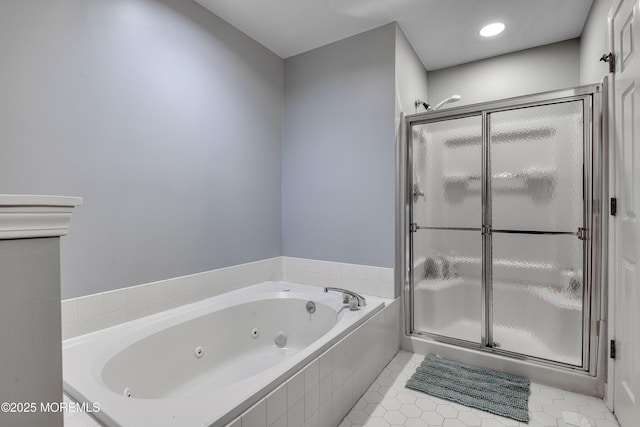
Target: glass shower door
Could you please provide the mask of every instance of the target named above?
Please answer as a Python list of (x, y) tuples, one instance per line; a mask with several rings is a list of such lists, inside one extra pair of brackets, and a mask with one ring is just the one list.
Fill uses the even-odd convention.
[(585, 294), (583, 272), (585, 245), (578, 230), (585, 228), (584, 181), (583, 175), (584, 153), (584, 104), (582, 100), (576, 100), (496, 112), (488, 114), (489, 133), (491, 234), (491, 265), (492, 319), (491, 330), (493, 347), (512, 352), (577, 366), (583, 365), (584, 324), (583, 302)]
[(404, 286), (406, 331), (411, 335), (498, 355), (595, 374), (599, 344), (594, 319), (598, 319), (603, 271), (602, 257), (604, 217), (601, 188), (606, 188), (602, 182), (603, 148), (601, 138), (602, 93), (599, 84), (412, 115), (405, 117), (406, 167), (400, 180), (405, 190), (400, 216), (405, 232), (399, 246), (405, 250), (397, 256), (405, 267), (400, 274)]
[(413, 329), (431, 336), (446, 337), (480, 344), (482, 337), (482, 237), (481, 233), (482, 209), (481, 197), (482, 189), (482, 119), (480, 115), (417, 125), (412, 128), (411, 152), (413, 172), (411, 194), (413, 231), (411, 235), (412, 270)]

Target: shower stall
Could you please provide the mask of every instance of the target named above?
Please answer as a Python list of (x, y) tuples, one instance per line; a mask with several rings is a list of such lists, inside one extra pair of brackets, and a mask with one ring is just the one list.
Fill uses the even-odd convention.
[(405, 139), (399, 154), (401, 223), (398, 262), (403, 266), (400, 278), (403, 288), (406, 336), (465, 349), (562, 371), (571, 371), (586, 376), (595, 376), (602, 318), (600, 311), (603, 269), (603, 158), (605, 154), (601, 138), (603, 85), (588, 86), (406, 116), (403, 122)]

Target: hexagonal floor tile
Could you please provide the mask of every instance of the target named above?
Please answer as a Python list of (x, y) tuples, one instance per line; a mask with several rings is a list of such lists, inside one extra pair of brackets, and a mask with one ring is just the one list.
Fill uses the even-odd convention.
[(377, 391), (380, 387), (380, 386), (376, 379), (370, 386), (367, 391)]
[(412, 404), (416, 402), (416, 397), (410, 393), (406, 392), (399, 392), (396, 397), (396, 399), (404, 404)]
[(353, 409), (347, 416), (348, 419), (354, 424), (365, 424), (371, 416), (368, 414), (363, 410)]
[(506, 427), (516, 427), (520, 426), (520, 422), (512, 419), (496, 415), (496, 420)]
[(438, 405), (436, 409), (436, 412), (443, 416), (445, 418), (457, 418), (458, 414), (458, 410), (456, 409), (452, 406), (448, 404), (444, 405)]
[(376, 380), (376, 381), (381, 387), (384, 386), (390, 387), (394, 382), (394, 379), (393, 379), (390, 377), (382, 377)]
[(563, 394), (560, 390), (545, 386), (540, 386), (540, 392), (544, 395), (552, 399), (564, 399), (564, 395)]
[(379, 404), (367, 404), (369, 405), (365, 406), (364, 411), (368, 414), (373, 417), (383, 417), (385, 412), (386, 412), (386, 408)]
[(414, 390), (406, 389), (406, 379), (412, 375), (418, 364), (422, 362), (425, 356), (400, 351), (354, 407), (343, 425), (353, 427), (363, 425), (369, 427), (494, 427), (543, 427), (552, 426), (567, 427), (562, 418), (562, 411), (578, 412), (592, 420), (595, 427), (619, 427), (614, 417), (605, 406), (602, 400), (533, 383), (529, 400), (529, 409), (531, 416), (529, 425), (422, 393)]
[(426, 422), (419, 418), (411, 418), (407, 419), (404, 425), (406, 427), (429, 427), (429, 426)]
[(392, 387), (382, 386), (378, 391), (378, 393), (382, 395), (384, 397), (389, 397), (393, 398), (397, 395), (398, 391)]
[(488, 419), (495, 418), (495, 416), (493, 414), (483, 411), (476, 409), (472, 409), (472, 411), (471, 412), (477, 416), (482, 419)]
[(402, 403), (396, 399), (394, 398), (384, 398), (381, 403), (381, 404), (385, 409), (390, 410), (399, 410), (402, 405)]
[(429, 411), (430, 412), (425, 412), (421, 415), (421, 419), (427, 422), (429, 426), (440, 426), (443, 424), (444, 418), (439, 414), (435, 412)]
[(543, 405), (543, 412), (544, 412), (552, 416), (557, 419), (562, 419), (563, 417), (562, 413), (562, 409), (559, 408), (553, 405)]
[(383, 399), (383, 397), (378, 393), (374, 391), (368, 391), (361, 397), (368, 403), (380, 403)]
[(421, 398), (416, 401), (415, 404), (417, 406), (424, 411), (431, 411), (435, 410), (436, 406), (437, 406), (431, 399), (425, 398)]
[(588, 405), (579, 405), (576, 412), (588, 417), (593, 418), (599, 419), (604, 418), (604, 412), (600, 408), (596, 408)]
[(367, 424), (367, 427), (389, 427), (390, 425), (385, 419), (381, 418), (371, 418)]
[(462, 412), (458, 414), (458, 419), (460, 419), (465, 425), (470, 427), (475, 426), (480, 426), (482, 421), (482, 419), (472, 412)]
[(399, 411), (395, 411), (391, 410), (393, 411), (387, 411), (384, 416), (384, 419), (388, 421), (391, 424), (398, 424), (403, 425), (406, 420), (406, 416), (402, 413)]
[(410, 404), (405, 404), (400, 407), (400, 412), (401, 412), (408, 418), (418, 418), (422, 415), (422, 410), (418, 407), (416, 405)]
[(359, 399), (356, 403), (352, 409), (364, 409), (364, 408), (367, 404), (367, 402), (362, 399)]
[(539, 422), (544, 425), (556, 425), (557, 423), (557, 419), (551, 415), (548, 414), (544, 412), (531, 412), (531, 416), (530, 418), (534, 420)]

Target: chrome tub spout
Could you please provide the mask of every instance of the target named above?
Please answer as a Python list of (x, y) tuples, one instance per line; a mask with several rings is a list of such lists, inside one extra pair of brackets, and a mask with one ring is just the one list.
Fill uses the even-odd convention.
[[(324, 287), (324, 292), (332, 291), (343, 292), (343, 303), (349, 303), (349, 297), (354, 297), (357, 301), (357, 307), (361, 307), (366, 306), (366, 299), (362, 296), (357, 293), (342, 288), (330, 287)], [(347, 296), (345, 299), (345, 295)]]

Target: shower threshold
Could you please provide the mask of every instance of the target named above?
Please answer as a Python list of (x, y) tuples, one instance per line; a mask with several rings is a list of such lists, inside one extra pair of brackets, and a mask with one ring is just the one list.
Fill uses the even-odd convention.
[[(526, 354), (531, 355), (544, 360), (553, 361), (563, 364), (575, 366), (579, 366), (581, 360), (559, 351), (551, 347), (530, 331), (524, 329), (509, 327), (502, 325), (494, 325), (494, 335), (500, 337), (500, 342), (496, 344), (496, 348), (510, 349), (522, 349)], [(455, 322), (436, 330), (432, 330), (430, 334), (446, 337), (457, 337), (472, 344), (480, 327), (480, 323), (469, 319), (460, 319)]]

